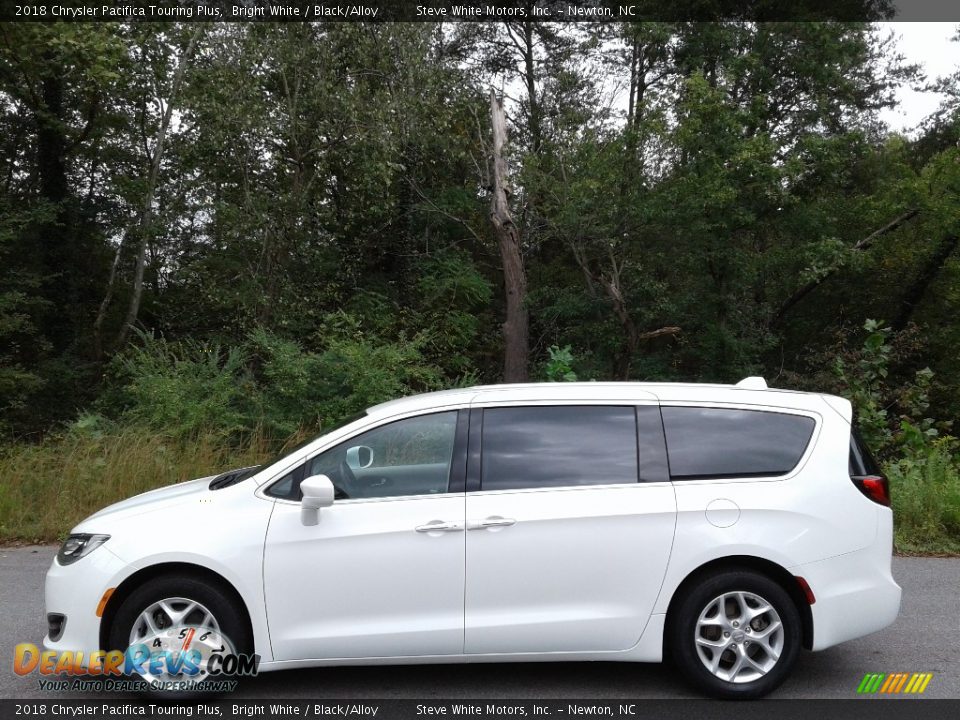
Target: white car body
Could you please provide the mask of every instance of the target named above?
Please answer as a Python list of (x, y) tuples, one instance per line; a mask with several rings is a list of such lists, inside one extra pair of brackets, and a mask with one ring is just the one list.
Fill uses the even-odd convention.
[[(703, 569), (735, 562), (781, 578), (803, 577), (816, 599), (799, 607), (807, 649), (820, 650), (887, 627), (898, 615), (901, 591), (891, 576), (892, 512), (861, 494), (847, 474), (852, 406), (844, 398), (770, 389), (752, 380), (738, 386), (630, 383), (572, 383), (489, 386), (425, 394), (376, 405), (361, 419), (321, 437), (240, 483), (211, 491), (208, 478), (162, 488), (110, 506), (83, 521), (73, 532), (111, 535), (107, 543), (67, 567), (54, 560), (46, 579), (46, 610), (66, 617), (61, 637), (43, 641), (47, 649), (89, 652), (104, 647), (110, 604), (101, 620), (96, 611), (106, 590), (120, 587), (114, 598), (156, 572), (194, 566), (229, 583), (245, 606), (261, 671), (320, 665), (502, 661), (602, 660), (657, 662), (663, 658), (667, 615), (687, 580)], [(746, 409), (804, 416), (816, 423), (797, 466), (783, 476), (682, 480), (458, 492), (341, 500), (320, 510), (317, 525), (302, 524), (300, 503), (267, 495), (267, 488), (309, 458), (371, 428), (418, 415), (487, 408), (580, 405)], [(447, 531), (422, 531), (425, 524), (447, 522)]]

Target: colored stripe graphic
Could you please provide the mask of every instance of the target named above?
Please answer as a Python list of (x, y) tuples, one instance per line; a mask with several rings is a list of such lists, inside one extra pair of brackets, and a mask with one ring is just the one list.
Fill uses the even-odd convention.
[(902, 673), (896, 685), (895, 689), (892, 689), (891, 692), (899, 693), (910, 676), (908, 673)]
[(885, 679), (885, 674), (879, 673), (875, 673), (866, 675), (862, 684), (863, 689), (861, 692), (868, 694), (876, 693), (880, 686), (881, 682)]
[(864, 677), (859, 686), (857, 690), (858, 695), (866, 692), (868, 687), (874, 678), (873, 674), (868, 673)]
[(866, 673), (857, 688), (857, 694), (873, 694), (877, 693), (884, 694), (920, 694), (924, 692), (932, 679), (933, 673), (904, 673)]

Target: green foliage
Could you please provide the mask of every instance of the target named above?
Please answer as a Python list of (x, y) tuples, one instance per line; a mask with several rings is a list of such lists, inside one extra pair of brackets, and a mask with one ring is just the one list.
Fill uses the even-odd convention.
[(485, 325), (483, 311), (491, 302), (493, 291), (491, 284), (479, 271), (468, 254), (452, 248), (424, 258), (420, 264), (416, 287), (417, 295), (417, 308), (411, 318), (412, 331), (418, 335), (418, 344), (426, 355), (450, 376), (455, 376), (473, 371), (475, 362), (469, 351), (476, 343)]
[(890, 364), (897, 351), (891, 342), (891, 330), (878, 320), (868, 320), (863, 327), (867, 334), (859, 351), (838, 355), (833, 370), (842, 387), (837, 390), (853, 401), (858, 424), (869, 447), (880, 455), (891, 487), (894, 510), (897, 549), (907, 552), (960, 552), (960, 441), (945, 433), (952, 429), (952, 421), (938, 422), (928, 416), (930, 404), (929, 395), (935, 374), (928, 368), (917, 370), (909, 381), (891, 382)]
[[(178, 440), (212, 436), (236, 443), (256, 434), (281, 441), (297, 433), (316, 431), (377, 403), (400, 396), (442, 387), (442, 373), (424, 361), (416, 343), (392, 343), (350, 334), (345, 328), (356, 328), (348, 315), (338, 315), (330, 324), (339, 328), (340, 336), (332, 337), (322, 352), (305, 352), (297, 343), (274, 336), (262, 328), (254, 329), (242, 345), (230, 348), (188, 340), (175, 342), (142, 333), (140, 343), (115, 358), (111, 370), (112, 392), (104, 395), (97, 408), (108, 422), (150, 430)], [(96, 416), (82, 415), (73, 428), (98, 428)]]
[(552, 382), (575, 382), (579, 379), (573, 369), (574, 358), (569, 345), (562, 348), (554, 345), (548, 348), (548, 359), (544, 367), (544, 376), (547, 381)]
[(170, 342), (163, 338), (142, 334), (142, 344), (132, 346), (123, 354), (116, 357), (113, 364), (113, 373), (120, 388), (119, 407), (102, 406), (102, 410), (133, 425), (166, 433), (175, 438), (194, 437), (212, 430), (227, 437), (252, 430), (258, 421), (253, 384), (247, 369), (248, 357), (242, 348), (226, 348), (193, 340)]
[(960, 553), (960, 458), (956, 438), (940, 438), (884, 467), (890, 481), (894, 513), (897, 550), (905, 552), (933, 552)]
[(880, 321), (869, 319), (863, 326), (867, 334), (859, 351), (840, 353), (835, 357), (832, 368), (837, 384), (835, 391), (847, 397), (853, 403), (857, 423), (868, 445), (883, 458), (899, 453), (911, 455), (925, 452), (930, 441), (952, 428), (952, 421), (937, 421), (927, 415), (930, 405), (929, 395), (935, 374), (928, 367), (917, 370), (911, 378), (890, 378), (890, 367), (896, 350), (891, 343), (891, 330)]
[(867, 335), (860, 352), (849, 358), (838, 356), (835, 361), (833, 370), (838, 380), (856, 409), (857, 422), (868, 445), (876, 451), (882, 453), (889, 449), (892, 439), (892, 431), (889, 427), (887, 405), (888, 398), (884, 392), (888, 371), (891, 349), (887, 341), (891, 330), (877, 320), (869, 319), (864, 325)]

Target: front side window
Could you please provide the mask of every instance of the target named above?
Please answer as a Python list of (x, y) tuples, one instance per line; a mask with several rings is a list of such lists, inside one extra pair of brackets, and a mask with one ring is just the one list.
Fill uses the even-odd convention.
[(673, 479), (686, 479), (779, 476), (787, 474), (794, 469), (805, 451), (814, 430), (815, 422), (811, 417), (765, 411), (694, 407), (662, 407), (662, 414), (669, 458), (670, 474)]
[(328, 476), (334, 485), (337, 499), (361, 499), (444, 493), (448, 490), (458, 412), (451, 411), (408, 418), (381, 426), (351, 438), (311, 459), (301, 468), (274, 484), (267, 493), (287, 499), (300, 500), (299, 483), (303, 478), (321, 474)]
[(486, 408), (483, 412), (481, 490), (493, 490), (629, 483), (638, 483), (637, 430), (634, 407), (596, 406), (577, 406), (535, 407)]

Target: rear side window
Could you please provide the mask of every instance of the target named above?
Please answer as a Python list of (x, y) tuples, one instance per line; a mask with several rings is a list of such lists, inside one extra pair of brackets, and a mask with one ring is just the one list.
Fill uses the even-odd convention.
[(481, 490), (490, 490), (632, 483), (638, 483), (638, 448), (635, 409), (631, 407), (597, 406), (537, 406), (484, 409), (483, 413)]
[(849, 474), (853, 477), (859, 477), (882, 474), (879, 466), (872, 456), (859, 431), (855, 426), (851, 430), (849, 465)]
[(671, 479), (780, 476), (794, 469), (805, 451), (816, 424), (810, 417), (763, 411), (690, 407), (663, 407), (662, 411), (668, 451)]

